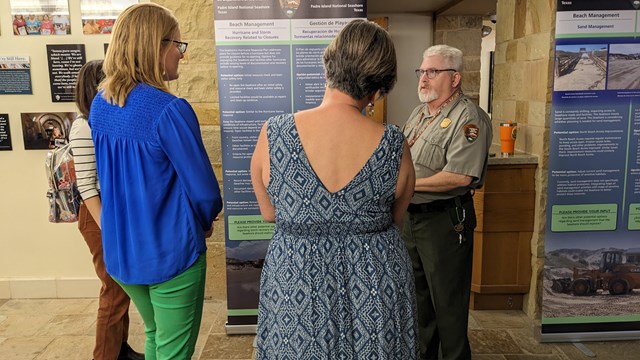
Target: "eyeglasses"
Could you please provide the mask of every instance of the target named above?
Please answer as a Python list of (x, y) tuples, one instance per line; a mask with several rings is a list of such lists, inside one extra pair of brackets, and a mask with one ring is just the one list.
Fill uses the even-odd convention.
[(457, 72), (457, 70), (453, 69), (436, 69), (430, 68), (432, 69), (425, 69), (427, 70), (420, 69), (416, 69), (415, 72), (417, 78), (421, 78), (422, 76), (426, 74), (429, 79), (431, 79), (435, 78), (438, 74), (442, 72), (449, 71)]
[(161, 41), (168, 41), (177, 44), (177, 47), (180, 53), (183, 54), (186, 52), (188, 45), (188, 43), (174, 40), (168, 39), (164, 39)]

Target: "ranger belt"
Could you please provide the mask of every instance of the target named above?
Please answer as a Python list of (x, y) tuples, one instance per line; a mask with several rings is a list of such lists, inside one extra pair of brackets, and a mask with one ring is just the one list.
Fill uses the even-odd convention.
[(456, 198), (462, 204), (472, 200), (473, 196), (470, 190), (469, 192), (465, 193), (465, 194), (447, 199), (437, 200), (431, 202), (418, 204), (410, 203), (407, 210), (410, 213), (424, 213), (438, 211), (442, 211), (456, 206)]

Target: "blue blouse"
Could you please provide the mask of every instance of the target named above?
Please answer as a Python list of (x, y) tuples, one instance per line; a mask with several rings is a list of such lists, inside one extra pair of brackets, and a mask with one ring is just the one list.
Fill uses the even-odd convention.
[(223, 207), (219, 187), (203, 144), (197, 117), (187, 101), (147, 85), (139, 84), (128, 96), (124, 107), (109, 104), (99, 93), (93, 101), (89, 121), (92, 131), (102, 203), (101, 221), (104, 258), (108, 274), (126, 284), (153, 284), (169, 280), (186, 270), (206, 249), (204, 233), (211, 227), (213, 220)]

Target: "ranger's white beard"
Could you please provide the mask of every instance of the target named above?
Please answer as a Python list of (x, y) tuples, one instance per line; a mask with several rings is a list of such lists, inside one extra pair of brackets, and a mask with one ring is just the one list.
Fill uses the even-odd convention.
[(426, 93), (418, 91), (418, 95), (421, 102), (424, 103), (429, 103), (439, 98), (439, 95), (435, 89), (428, 89)]

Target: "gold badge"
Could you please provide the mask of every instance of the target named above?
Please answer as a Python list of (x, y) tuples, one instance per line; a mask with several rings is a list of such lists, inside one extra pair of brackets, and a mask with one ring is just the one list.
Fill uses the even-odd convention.
[(451, 123), (452, 122), (451, 119), (447, 118), (446, 118), (440, 123), (440, 127), (443, 128), (447, 128)]

